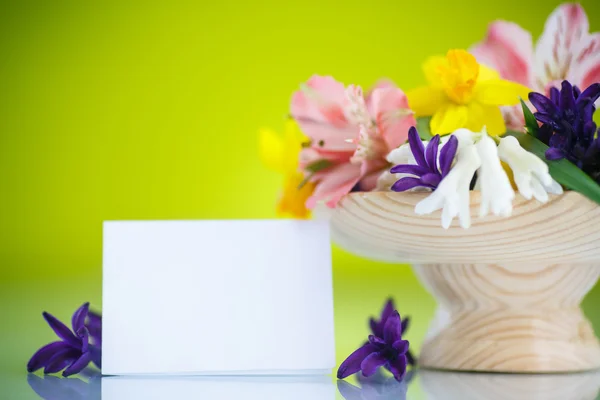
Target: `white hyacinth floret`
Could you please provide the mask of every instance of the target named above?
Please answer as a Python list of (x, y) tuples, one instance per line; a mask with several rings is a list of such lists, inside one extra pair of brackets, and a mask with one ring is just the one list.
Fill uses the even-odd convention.
[[(419, 215), (429, 214), (441, 209), (442, 225), (447, 230), (456, 216), (462, 228), (467, 228), (471, 226), (470, 205), (470, 187), (480, 192), (481, 200), (479, 214), (481, 218), (489, 214), (505, 217), (511, 216), (515, 192), (502, 162), (512, 170), (514, 182), (519, 192), (527, 200), (534, 198), (543, 203), (549, 200), (548, 194), (563, 194), (562, 186), (551, 177), (547, 164), (537, 156), (521, 147), (517, 139), (511, 136), (501, 138), (489, 136), (484, 128), (480, 133), (461, 128), (451, 134), (435, 140), (434, 150), (430, 149), (430, 141), (415, 139), (416, 135), (409, 136), (409, 142), (390, 152), (387, 158), (395, 167), (379, 176), (377, 189), (400, 191), (431, 191), (431, 194), (415, 205), (415, 213)], [(453, 136), (458, 142), (449, 171), (439, 171), (440, 155)], [(427, 161), (413, 153), (414, 149), (424, 154), (432, 155), (432, 151), (437, 153), (434, 157), (437, 163), (431, 158)], [(443, 176), (436, 187), (431, 184), (432, 177), (436, 174)], [(415, 144), (415, 140), (421, 141)]]

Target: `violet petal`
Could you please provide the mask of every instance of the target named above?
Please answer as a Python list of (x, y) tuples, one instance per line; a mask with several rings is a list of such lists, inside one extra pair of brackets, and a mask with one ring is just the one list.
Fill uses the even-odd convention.
[(457, 151), (458, 145), (458, 140), (455, 136), (451, 136), (447, 143), (443, 146), (440, 152), (440, 167), (442, 178), (446, 176), (450, 170), (455, 156)]
[(71, 348), (71, 346), (64, 342), (60, 341), (56, 341), (46, 345), (41, 348), (32, 356), (27, 365), (28, 372), (34, 372), (43, 367), (46, 366), (50, 359), (58, 352), (64, 349)]
[(584, 105), (580, 111), (581, 115), (581, 119), (582, 118), (584, 123), (591, 122), (593, 122), (593, 116), (595, 112), (596, 111), (593, 103), (589, 103), (585, 101), (581, 103), (584, 104)]
[(533, 114), (536, 119), (537, 120), (542, 123), (545, 124), (553, 125), (555, 122), (553, 118), (549, 115), (545, 113), (540, 112), (536, 112)]
[(441, 175), (433, 173), (428, 173), (426, 174), (425, 174), (420, 178), (421, 182), (431, 187), (437, 187), (442, 179)]
[(560, 91), (555, 87), (551, 87), (550, 90), (550, 98), (553, 103), (558, 107), (560, 95)]
[(572, 110), (575, 106), (575, 100), (573, 90), (571, 83), (566, 80), (564, 80), (561, 85), (560, 97), (559, 100), (559, 107), (563, 110)]
[(384, 339), (386, 343), (392, 344), (397, 341), (401, 339), (401, 319), (398, 311), (395, 311), (388, 319), (385, 324), (384, 329)]
[(438, 149), (440, 141), (440, 135), (435, 135), (429, 142), (425, 151), (425, 156), (427, 164), (430, 170), (438, 172), (437, 161)]
[(406, 332), (407, 331), (410, 324), (410, 317), (404, 317), (406, 318), (402, 319), (401, 326), (402, 333)]
[(425, 149), (422, 140), (421, 140), (415, 127), (414, 126), (409, 129), (408, 138), (411, 151), (418, 165), (426, 167), (427, 165), (424, 154)]
[(351, 354), (347, 358), (340, 366), (337, 372), (337, 379), (343, 379), (360, 371), (363, 360), (369, 355), (377, 350), (376, 346), (369, 343), (364, 345), (355, 351)]
[(538, 136), (539, 140), (543, 142), (544, 144), (548, 145), (550, 137), (552, 136), (554, 132), (552, 127), (548, 124), (544, 124), (539, 128), (538, 132)]
[(383, 354), (378, 352), (372, 353), (363, 360), (361, 364), (361, 368), (362, 374), (366, 377), (372, 376), (376, 372), (378, 368), (386, 364), (387, 360)]
[(44, 318), (59, 338), (60, 338), (69, 344), (74, 347), (80, 347), (81, 343), (79, 339), (71, 332), (69, 328), (49, 313), (45, 312), (43, 314)]
[(380, 333), (379, 326), (380, 325), (374, 318), (370, 318), (369, 323), (370, 328), (372, 333), (377, 336), (381, 336), (382, 334), (382, 329)]
[(578, 99), (578, 103), (582, 99), (589, 98), (589, 99), (593, 104), (599, 97), (600, 99), (600, 83), (593, 83), (584, 90), (581, 94)]
[(529, 100), (532, 104), (537, 110), (538, 112), (542, 112), (550, 115), (554, 115), (558, 113), (558, 107), (549, 99), (543, 95), (539, 93), (535, 92), (531, 92), (528, 96)]
[(397, 350), (400, 354), (404, 354), (408, 352), (409, 346), (409, 341), (401, 339), (393, 343), (393, 348)]
[(550, 137), (549, 144), (550, 147), (564, 149), (562, 148), (569, 147), (571, 134), (569, 133), (556, 133)]
[(391, 190), (397, 192), (401, 192), (412, 189), (413, 188), (419, 186), (424, 186), (419, 178), (409, 177), (404, 177), (397, 181), (392, 185)]
[(404, 164), (400, 164), (402, 165), (397, 165), (391, 168), (390, 171), (392, 173), (401, 173), (410, 174), (418, 176), (420, 176), (429, 172), (429, 169), (426, 168), (418, 165)]
[(89, 309), (88, 314), (87, 323), (88, 327), (93, 326), (100, 327), (102, 322), (102, 318), (101, 314), (96, 313), (90, 310)]
[(557, 148), (551, 147), (546, 150), (545, 155), (546, 159), (552, 161), (560, 160), (560, 159), (564, 158), (564, 154), (561, 150)]
[(89, 347), (89, 351), (91, 355), (92, 361), (100, 370), (101, 368), (101, 348), (97, 346), (91, 345)]
[(369, 343), (370, 343), (377, 346), (378, 345), (384, 345), (386, 344), (384, 340), (374, 335), (369, 335), (368, 338)]
[(76, 374), (80, 372), (88, 365), (92, 358), (90, 352), (84, 353), (64, 371), (62, 375), (66, 377)]
[(385, 322), (393, 313), (395, 309), (394, 301), (390, 298), (386, 303), (382, 311), (381, 316), (381, 322), (385, 323)]
[(68, 348), (56, 353), (48, 363), (44, 370), (44, 374), (49, 374), (56, 373), (62, 370), (74, 362), (78, 358), (81, 353), (76, 349), (72, 348)]
[(77, 334), (79, 338), (80, 338), (82, 343), (81, 347), (81, 351), (84, 353), (88, 351), (89, 341), (89, 334), (88, 330), (84, 327), (83, 327), (77, 331)]
[(407, 364), (407, 360), (406, 356), (401, 355), (397, 359), (393, 361), (388, 363), (388, 368), (393, 375), (396, 380), (400, 382), (403, 378), (406, 372)]
[(84, 304), (76, 310), (72, 317), (72, 327), (74, 332), (76, 332), (80, 330), (84, 325), (88, 313), (89, 307), (89, 302)]

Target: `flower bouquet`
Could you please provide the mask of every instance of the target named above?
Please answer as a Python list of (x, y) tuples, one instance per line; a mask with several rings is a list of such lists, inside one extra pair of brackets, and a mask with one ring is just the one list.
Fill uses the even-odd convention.
[[(285, 133), (281, 136), (269, 130), (260, 131), (260, 151), (266, 165), (284, 174), (284, 188), (278, 204), (278, 213), (306, 219), (320, 203), (328, 207), (334, 241), (353, 252), (373, 259), (399, 263), (410, 262), (423, 284), (438, 300), (438, 309), (418, 361), (424, 367), (460, 370), (526, 372), (560, 372), (600, 368), (600, 344), (578, 304), (600, 277), (600, 234), (595, 226), (600, 223), (600, 133), (593, 118), (600, 94), (600, 33), (590, 33), (586, 14), (579, 4), (562, 4), (549, 17), (535, 48), (530, 34), (514, 23), (503, 21), (492, 22), (486, 37), (468, 50), (451, 49), (445, 56), (433, 56), (424, 62), (423, 69), (428, 85), (405, 91), (389, 81), (381, 81), (364, 93), (359, 85), (345, 85), (328, 76), (313, 76), (293, 94)], [(381, 355), (395, 345), (375, 336), (382, 348), (373, 358), (381, 365), (391, 362)], [(354, 356), (352, 373), (361, 369), (360, 357)], [(372, 361), (361, 367), (374, 372)]]

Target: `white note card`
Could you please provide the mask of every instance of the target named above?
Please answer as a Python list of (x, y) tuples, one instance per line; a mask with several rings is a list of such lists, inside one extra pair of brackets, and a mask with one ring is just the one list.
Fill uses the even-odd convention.
[(108, 221), (104, 223), (103, 240), (103, 316), (102, 371), (104, 375), (164, 374), (169, 375), (290, 375), (331, 373), (335, 365), (331, 255), (328, 221), (272, 220), (208, 220), (204, 221)]

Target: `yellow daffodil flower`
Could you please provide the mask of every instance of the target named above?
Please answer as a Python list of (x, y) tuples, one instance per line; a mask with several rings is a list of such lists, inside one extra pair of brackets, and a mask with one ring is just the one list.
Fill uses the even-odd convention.
[(430, 123), (430, 133), (443, 135), (448, 134), (460, 128), (466, 128), (473, 131), (481, 131), (485, 126), (489, 135), (498, 135), (505, 132), (506, 128), (500, 106), (510, 106), (519, 104), (520, 98), (526, 99), (531, 90), (520, 84), (501, 79), (496, 71), (478, 63), (473, 55), (464, 50), (450, 50), (445, 57), (440, 56), (432, 57), (425, 62), (423, 69), (429, 85), (409, 91), (407, 95), (410, 107), (415, 113), (417, 117), (432, 116)]
[(311, 214), (305, 205), (307, 199), (312, 195), (315, 185), (311, 182), (304, 182), (305, 178), (303, 173), (298, 170), (299, 154), (302, 148), (302, 143), (309, 141), (301, 132), (295, 121), (290, 119), (286, 123), (283, 136), (269, 129), (260, 129), (259, 134), (259, 148), (261, 160), (267, 168), (282, 174), (284, 178), (283, 190), (277, 205), (277, 214), (281, 217), (289, 217), (303, 219), (309, 218)]

